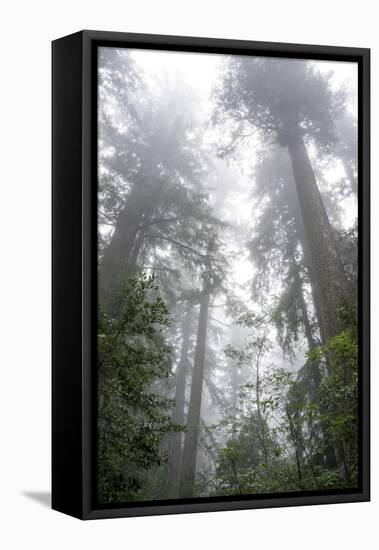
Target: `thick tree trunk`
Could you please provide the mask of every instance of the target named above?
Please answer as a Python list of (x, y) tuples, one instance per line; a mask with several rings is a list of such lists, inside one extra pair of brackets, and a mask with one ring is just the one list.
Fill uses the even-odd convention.
[[(313, 339), (312, 333), (307, 310), (301, 287), (300, 278), (299, 276), (300, 292), (300, 305), (304, 330), (308, 345), (309, 350), (312, 350), (316, 345)], [(309, 369), (314, 387), (311, 391), (310, 400), (318, 400), (317, 393), (321, 383), (321, 376), (320, 367), (317, 361), (309, 362), (309, 360), (303, 368)], [(336, 453), (333, 447), (326, 444), (324, 458), (321, 458), (321, 461), (326, 463), (322, 465), (328, 468), (335, 469), (337, 465)], [(321, 422), (321, 429), (323, 436), (325, 442), (326, 439), (325, 435), (327, 432), (325, 422)], [(326, 412), (322, 406), (320, 410), (324, 413)]]
[[(347, 294), (347, 284), (341, 260), (339, 255), (334, 236), (317, 184), (313, 170), (302, 137), (298, 135), (292, 135), (288, 143), (288, 147), (302, 215), (302, 221), (304, 228), (304, 253), (309, 256), (308, 264), (311, 284), (314, 289), (315, 303), (323, 345), (343, 330), (343, 326), (340, 316), (340, 309)], [(344, 459), (344, 453), (340, 448), (334, 449), (328, 444), (325, 449), (325, 462), (327, 466), (335, 469), (338, 462)], [(325, 426), (321, 427), (325, 434)]]
[(194, 488), (199, 434), (200, 418), (204, 372), (208, 312), (210, 295), (208, 282), (204, 283), (200, 308), (196, 347), (191, 388), (191, 393), (188, 413), (187, 418), (187, 429), (184, 442), (179, 491), (179, 497), (192, 497), (194, 494)]
[(132, 190), (129, 195), (125, 206), (121, 211), (116, 222), (115, 229), (109, 244), (105, 249), (99, 267), (99, 286), (101, 294), (102, 306), (112, 310), (117, 306), (114, 299), (114, 294), (128, 275), (135, 271), (139, 253), (143, 244), (143, 235), (141, 228), (145, 220), (145, 210), (140, 207), (140, 198), (137, 193)]
[(306, 338), (309, 350), (311, 350), (316, 346), (313, 336), (311, 326), (309, 319), (308, 313), (304, 297), (301, 283), (298, 271), (296, 275), (297, 276), (299, 288), (299, 298), (301, 314), (302, 321), (304, 329), (304, 333)]
[(343, 299), (346, 294), (346, 281), (341, 260), (338, 253), (333, 233), (317, 184), (315, 177), (302, 137), (298, 135), (291, 137), (288, 145), (304, 226), (306, 241), (308, 246), (317, 292), (320, 302), (320, 315), (326, 341), (330, 340), (342, 330), (339, 314)]
[(315, 272), (312, 262), (302, 217), (298, 197), (296, 197), (296, 204), (294, 207), (294, 217), (298, 236), (302, 249), (306, 268), (311, 287), (312, 300), (315, 310), (316, 317), (319, 329), (321, 341), (323, 345), (326, 341), (325, 326), (323, 325), (324, 319), (321, 313), (321, 309), (319, 293)]
[[(186, 379), (190, 364), (188, 356), (190, 339), (192, 314), (192, 306), (189, 306), (185, 315), (182, 331), (182, 342), (180, 359), (176, 374), (175, 405), (172, 414), (172, 421), (178, 424), (184, 424), (185, 418), (184, 408), (185, 406), (185, 399)], [(178, 432), (171, 435), (169, 450), (169, 464), (168, 487), (169, 497), (177, 498), (180, 475), (182, 443), (182, 432)]]
[(116, 279), (120, 276), (120, 274), (126, 271), (128, 263), (131, 258), (140, 224), (142, 219), (143, 213), (137, 210), (131, 199), (120, 213), (110, 242), (104, 252), (101, 264), (101, 269), (109, 276)]
[[(302, 249), (304, 262), (311, 287), (312, 299), (322, 344), (326, 343), (325, 328), (323, 325), (323, 317), (321, 313), (320, 299), (318, 293), (318, 287), (316, 279), (315, 271), (313, 267), (310, 253), (305, 231), (301, 209), (295, 181), (293, 180), (293, 185), (290, 186), (290, 199), (289, 203), (295, 223), (296, 232)], [(311, 346), (310, 343), (309, 334), (305, 333), (309, 345), (309, 349), (312, 349), (316, 343)], [(294, 255), (293, 257), (293, 262), (296, 262)], [(313, 342), (313, 335), (311, 339)], [(308, 320), (308, 314), (306, 316)]]

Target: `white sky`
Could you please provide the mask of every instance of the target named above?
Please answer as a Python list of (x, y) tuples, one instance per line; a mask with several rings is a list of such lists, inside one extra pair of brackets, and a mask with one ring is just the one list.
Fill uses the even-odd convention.
[[(182, 73), (184, 78), (191, 86), (196, 88), (203, 92), (210, 90), (214, 83), (220, 63), (225, 59), (225, 55), (216, 54), (185, 52), (176, 52), (160, 50), (150, 50), (136, 49), (131, 50), (133, 57), (146, 72), (151, 75), (161, 75), (166, 70), (170, 72), (178, 70)], [(320, 61), (316, 59), (315, 63), (321, 72), (334, 71), (333, 80), (337, 87), (346, 82), (350, 84), (355, 91), (355, 95), (357, 95), (357, 74), (358, 68), (357, 63), (351, 62)]]
[[(226, 55), (185, 52), (175, 52), (159, 50), (146, 50), (136, 49), (131, 50), (133, 57), (146, 74), (152, 85), (155, 78), (161, 78), (165, 75), (180, 74), (183, 80), (199, 97), (199, 110), (204, 111), (204, 116), (208, 115), (211, 108), (209, 96), (216, 82), (222, 62)], [(319, 60), (312, 61), (322, 73), (333, 73), (331, 84), (334, 89), (344, 86), (349, 90), (349, 99), (348, 108), (357, 118), (358, 82), (358, 63), (351, 62), (319, 61)], [(240, 163), (240, 167), (244, 173), (248, 173), (254, 161), (256, 151), (250, 147), (255, 142), (250, 142), (245, 162)], [(346, 221), (346, 226), (350, 227), (356, 217), (356, 205), (347, 202), (344, 206), (345, 210), (343, 216)], [(341, 177), (342, 166), (335, 165), (328, 168), (327, 178), (332, 183)], [(243, 216), (244, 211), (248, 210), (248, 204), (241, 202), (238, 208), (239, 215)], [(213, 134), (210, 139), (214, 138)]]

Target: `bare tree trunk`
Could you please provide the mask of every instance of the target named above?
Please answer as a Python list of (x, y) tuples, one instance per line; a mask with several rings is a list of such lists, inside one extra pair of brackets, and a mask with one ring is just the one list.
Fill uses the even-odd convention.
[(299, 297), (301, 314), (301, 318), (303, 325), (304, 329), (304, 333), (306, 338), (309, 350), (312, 350), (316, 344), (313, 337), (311, 326), (309, 319), (307, 308), (304, 297), (303, 292), (302, 284), (298, 270), (298, 266), (296, 269), (296, 275), (297, 283), (299, 290)]
[[(312, 300), (319, 329), (321, 341), (322, 344), (326, 343), (326, 336), (324, 322), (324, 318), (321, 312), (322, 310), (320, 302), (319, 291), (317, 283), (316, 274), (313, 265), (308, 242), (305, 231), (304, 223), (295, 181), (294, 184), (291, 188), (291, 195), (290, 206), (291, 204), (297, 235), (302, 249), (304, 261), (311, 287)], [(308, 349), (313, 349), (313, 345)]]
[(196, 468), (201, 407), (204, 372), (207, 326), (209, 302), (210, 297), (209, 284), (204, 280), (202, 296), (200, 306), (198, 330), (192, 380), (190, 401), (187, 419), (187, 430), (185, 436), (183, 451), (179, 491), (179, 497), (192, 497), (194, 494), (194, 488)]
[(315, 177), (303, 140), (299, 134), (290, 138), (288, 148), (292, 164), (293, 172), (296, 185), (310, 258), (315, 277), (314, 283), (316, 287), (320, 302), (320, 313), (327, 342), (341, 331), (341, 322), (339, 318), (339, 311), (346, 293), (346, 281), (341, 260), (338, 253), (333, 232), (319, 191)]
[(104, 250), (99, 267), (99, 285), (103, 306), (112, 311), (117, 308), (117, 302), (114, 295), (119, 288), (121, 283), (126, 279), (127, 275), (135, 272), (139, 254), (141, 250), (144, 240), (143, 225), (146, 221), (146, 206), (141, 207), (141, 199), (139, 191), (132, 189), (128, 195), (126, 204), (120, 212), (116, 222), (114, 232), (108, 245)]
[[(192, 311), (192, 306), (189, 305), (185, 315), (182, 331), (182, 342), (180, 359), (176, 374), (175, 405), (172, 414), (172, 421), (178, 424), (184, 424), (185, 418), (184, 408), (185, 406), (185, 399), (186, 379), (190, 363), (188, 356), (191, 329)], [(182, 432), (178, 432), (171, 435), (169, 446), (169, 460), (168, 491), (170, 497), (177, 497), (180, 475), (182, 443)]]
[(232, 402), (233, 414), (232, 433), (233, 437), (236, 437), (237, 433), (236, 411), (237, 405), (238, 379), (238, 373), (236, 364), (231, 360), (229, 360), (229, 366), (232, 370), (231, 376), (232, 392)]
[[(340, 315), (340, 310), (347, 293), (347, 283), (342, 264), (338, 251), (333, 232), (317, 184), (304, 142), (300, 135), (295, 135), (289, 140), (288, 145), (303, 221), (306, 245), (309, 251), (311, 269), (314, 275), (312, 283), (315, 287), (319, 303), (320, 327), (324, 344), (342, 331), (343, 327)], [(343, 462), (345, 453), (337, 446), (336, 450), (327, 445), (325, 456), (326, 463), (332, 468), (336, 467), (336, 454)]]
[(259, 437), (264, 456), (264, 458), (267, 468), (269, 465), (269, 459), (267, 447), (266, 437), (267, 437), (265, 421), (262, 414), (261, 402), (260, 393), (261, 389), (260, 384), (260, 364), (262, 353), (262, 348), (259, 346), (258, 350), (255, 363), (256, 374), (255, 385), (255, 392), (257, 411), (257, 415), (259, 427), (258, 436)]
[[(313, 339), (312, 333), (305, 301), (303, 296), (299, 274), (297, 274), (298, 278), (300, 294), (300, 305), (302, 316), (302, 321), (304, 326), (304, 330), (308, 345), (309, 350), (312, 350), (316, 345)], [(309, 396), (309, 400), (318, 400), (317, 393), (321, 383), (321, 376), (320, 367), (317, 361), (308, 362), (303, 368), (309, 369), (314, 385), (314, 394)], [(334, 469), (337, 467), (337, 460), (334, 448), (330, 445), (325, 445), (325, 457), (320, 460), (325, 461), (326, 467)], [(325, 422), (321, 422), (321, 433), (322, 431), (324, 442), (326, 439), (325, 435), (327, 432)], [(321, 412), (325, 413), (326, 412), (323, 407)]]

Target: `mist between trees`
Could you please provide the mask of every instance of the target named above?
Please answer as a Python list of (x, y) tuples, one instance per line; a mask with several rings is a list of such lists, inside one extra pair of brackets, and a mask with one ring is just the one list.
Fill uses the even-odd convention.
[(358, 482), (357, 259), (357, 69), (355, 64), (244, 56), (229, 56), (101, 48), (98, 69), (98, 155), (98, 383), (97, 492), (100, 503), (356, 488)]

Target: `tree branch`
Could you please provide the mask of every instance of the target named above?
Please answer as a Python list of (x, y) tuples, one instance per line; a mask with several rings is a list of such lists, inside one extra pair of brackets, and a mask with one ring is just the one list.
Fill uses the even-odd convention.
[(145, 236), (149, 238), (155, 238), (165, 240), (170, 242), (195, 254), (201, 257), (206, 258), (208, 257), (208, 255), (200, 252), (187, 245), (184, 244), (176, 240), (166, 236), (159, 234), (146, 234)]
[(144, 229), (144, 228), (149, 226), (152, 225), (168, 222), (171, 222), (179, 220), (179, 217), (171, 217), (167, 218), (163, 218), (152, 220), (151, 221), (141, 225), (140, 229)]

